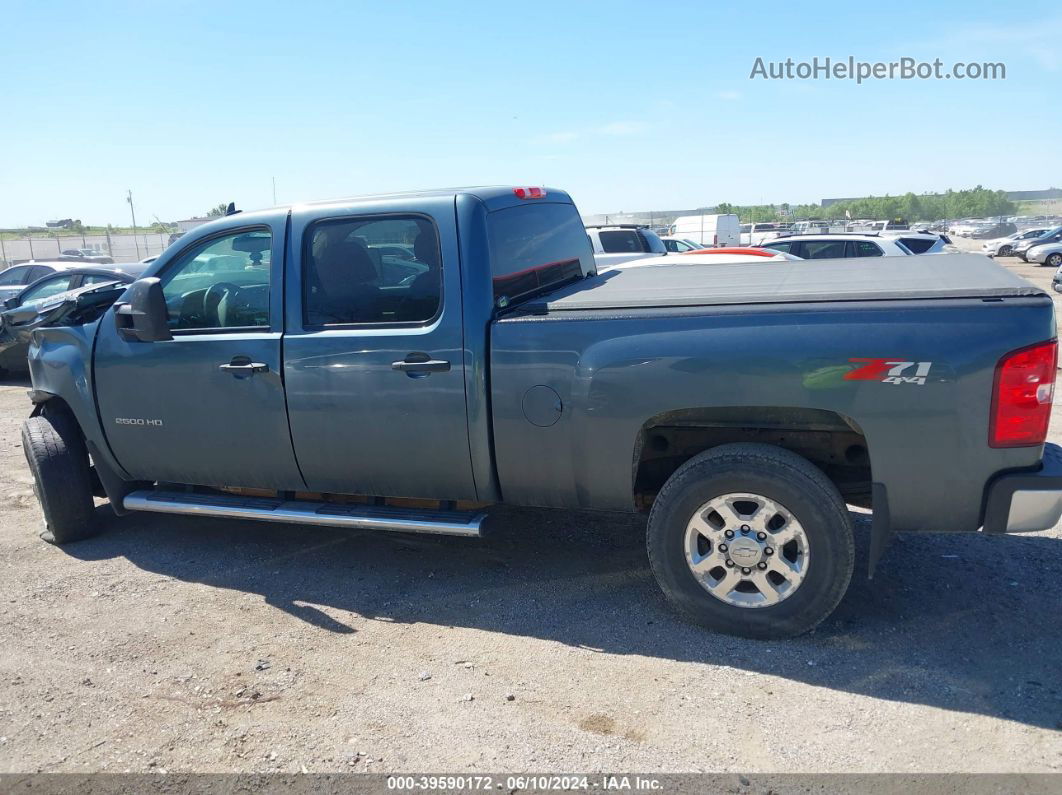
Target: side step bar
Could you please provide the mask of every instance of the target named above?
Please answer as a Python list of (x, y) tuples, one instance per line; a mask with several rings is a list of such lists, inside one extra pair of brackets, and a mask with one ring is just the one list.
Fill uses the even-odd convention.
[(486, 514), (482, 512), (437, 511), (295, 500), (291, 501), (275, 498), (252, 497), (141, 490), (132, 492), (124, 498), (123, 505), (128, 510), (227, 518), (235, 518), (361, 529), (481, 537)]

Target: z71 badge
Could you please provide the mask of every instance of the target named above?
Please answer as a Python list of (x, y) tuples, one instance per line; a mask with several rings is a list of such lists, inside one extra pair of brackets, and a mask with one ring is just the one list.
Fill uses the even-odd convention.
[(870, 380), (893, 384), (911, 384), (924, 385), (926, 381), (933, 363), (906, 361), (884, 358), (850, 358), (848, 362), (861, 365), (844, 375), (844, 380)]

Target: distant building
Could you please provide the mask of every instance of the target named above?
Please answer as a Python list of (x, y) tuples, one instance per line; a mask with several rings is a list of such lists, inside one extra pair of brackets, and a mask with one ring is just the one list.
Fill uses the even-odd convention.
[(79, 224), (81, 222), (70, 218), (64, 219), (46, 221), (46, 228), (57, 229), (64, 229), (73, 227), (75, 224)]
[(1062, 189), (1056, 188), (1050, 188), (1046, 190), (1022, 191), (1012, 191), (1005, 194), (1007, 199), (1017, 202), (1035, 201), (1044, 202), (1062, 200)]
[(188, 219), (180, 220), (176, 222), (179, 231), (183, 233), (189, 231), (214, 219), (207, 217), (195, 217)]

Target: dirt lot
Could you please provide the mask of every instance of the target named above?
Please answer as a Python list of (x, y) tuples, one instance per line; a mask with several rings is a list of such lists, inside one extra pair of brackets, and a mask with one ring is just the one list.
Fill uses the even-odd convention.
[[(675, 618), (658, 592), (646, 564), (642, 521), (630, 517), (508, 510), (499, 514), (494, 537), (484, 541), (368, 534), (243, 522), (136, 515), (120, 519), (101, 506), (102, 536), (60, 550), (44, 543), (17, 432), (28, 405), (22, 384), (0, 386), (0, 772), (47, 771), (576, 771), (1061, 771), (1062, 757), (1062, 530), (1000, 538), (971, 535), (903, 537), (893, 544), (873, 582), (865, 578), (867, 525), (859, 521), (860, 566), (842, 606), (815, 634), (792, 641), (764, 643), (708, 634)], [(1014, 268), (1044, 285), (1048, 269)], [(1051, 438), (1062, 442), (1062, 413), (1058, 411)]]

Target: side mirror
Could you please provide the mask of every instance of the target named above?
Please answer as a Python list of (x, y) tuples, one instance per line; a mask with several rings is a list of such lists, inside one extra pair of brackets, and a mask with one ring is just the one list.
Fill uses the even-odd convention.
[(133, 282), (124, 293), (122, 302), (115, 304), (115, 321), (117, 330), (122, 339), (134, 342), (145, 342), (164, 341), (174, 339), (168, 324), (168, 312), (160, 280), (154, 277), (148, 277)]
[(18, 301), (17, 296), (12, 296), (3, 301), (3, 309), (13, 309), (20, 305)]
[(1054, 281), (1052, 284), (1054, 291), (1062, 293), (1062, 282)]

